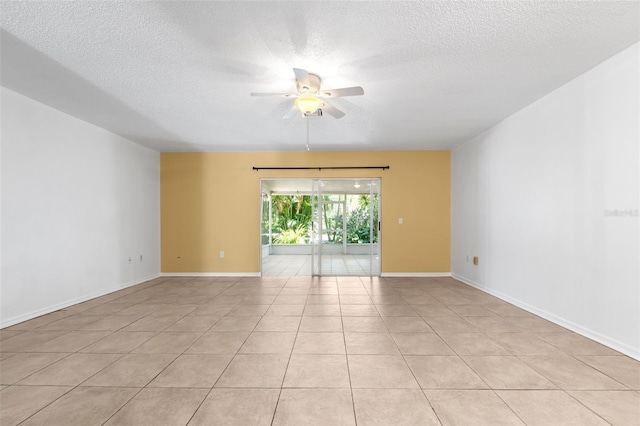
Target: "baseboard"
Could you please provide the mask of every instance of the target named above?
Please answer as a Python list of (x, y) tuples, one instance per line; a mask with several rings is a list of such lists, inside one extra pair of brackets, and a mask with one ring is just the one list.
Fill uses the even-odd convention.
[(172, 273), (162, 272), (159, 276), (166, 277), (259, 277), (261, 276), (260, 272), (233, 272), (229, 273), (223, 272), (208, 272), (204, 273), (190, 272), (186, 272)]
[(497, 291), (488, 288), (474, 281), (452, 273), (451, 276), (455, 279), (523, 309), (534, 314), (604, 345), (640, 361), (640, 350), (606, 336), (561, 317), (526, 303)]
[(102, 296), (154, 279), (160, 277), (160, 273), (157, 273), (140, 279), (128, 282), (116, 287), (113, 287), (73, 299), (69, 300), (35, 311), (30, 312), (22, 315), (4, 320), (0, 324), (0, 329), (14, 325), (58, 310)]
[(452, 276), (450, 272), (417, 272), (419, 273), (411, 272), (382, 272), (380, 276), (383, 277), (448, 277)]

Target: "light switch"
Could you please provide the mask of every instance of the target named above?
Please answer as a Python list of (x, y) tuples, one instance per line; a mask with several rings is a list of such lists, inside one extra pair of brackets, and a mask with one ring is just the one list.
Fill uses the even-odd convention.
[(399, 218), (398, 221), (399, 224), (403, 224), (403, 218)]

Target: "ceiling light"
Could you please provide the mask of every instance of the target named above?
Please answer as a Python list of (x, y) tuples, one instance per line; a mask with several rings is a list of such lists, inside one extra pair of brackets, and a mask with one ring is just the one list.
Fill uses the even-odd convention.
[(313, 96), (309, 95), (304, 95), (296, 99), (295, 104), (300, 110), (302, 112), (307, 115), (315, 113), (319, 109), (322, 104), (322, 102), (318, 99)]
[(360, 188), (360, 184), (359, 183), (355, 183), (354, 186), (355, 189)]

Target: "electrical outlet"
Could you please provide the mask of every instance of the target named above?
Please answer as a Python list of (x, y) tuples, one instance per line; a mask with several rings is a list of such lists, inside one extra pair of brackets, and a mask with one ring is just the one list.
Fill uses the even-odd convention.
[(142, 253), (139, 257), (139, 259), (142, 263), (143, 259), (143, 257)]
[(220, 251), (219, 256), (221, 257), (219, 258), (224, 258), (225, 254), (224, 251)]
[(132, 257), (128, 257), (128, 263), (131, 264), (132, 262)]

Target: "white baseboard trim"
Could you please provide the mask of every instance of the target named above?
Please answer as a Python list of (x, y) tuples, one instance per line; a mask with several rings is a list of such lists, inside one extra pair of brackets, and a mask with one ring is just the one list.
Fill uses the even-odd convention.
[(159, 273), (125, 283), (119, 286), (110, 287), (110, 288), (69, 300), (44, 308), (4, 320), (0, 324), (0, 329), (14, 325), (43, 315), (57, 311), (61, 309), (99, 297), (140, 284), (147, 281), (160, 277)]
[(450, 272), (417, 272), (419, 273), (411, 272), (382, 272), (380, 276), (383, 277), (448, 277), (452, 276)]
[(497, 291), (488, 288), (474, 281), (452, 273), (453, 278), (514, 305), (572, 331), (640, 361), (640, 348), (635, 348), (575, 323), (564, 318), (531, 305)]
[(169, 273), (164, 272), (159, 275), (165, 277), (259, 277), (261, 276), (260, 272), (234, 272), (230, 273), (220, 272), (211, 272), (201, 273), (191, 272)]

